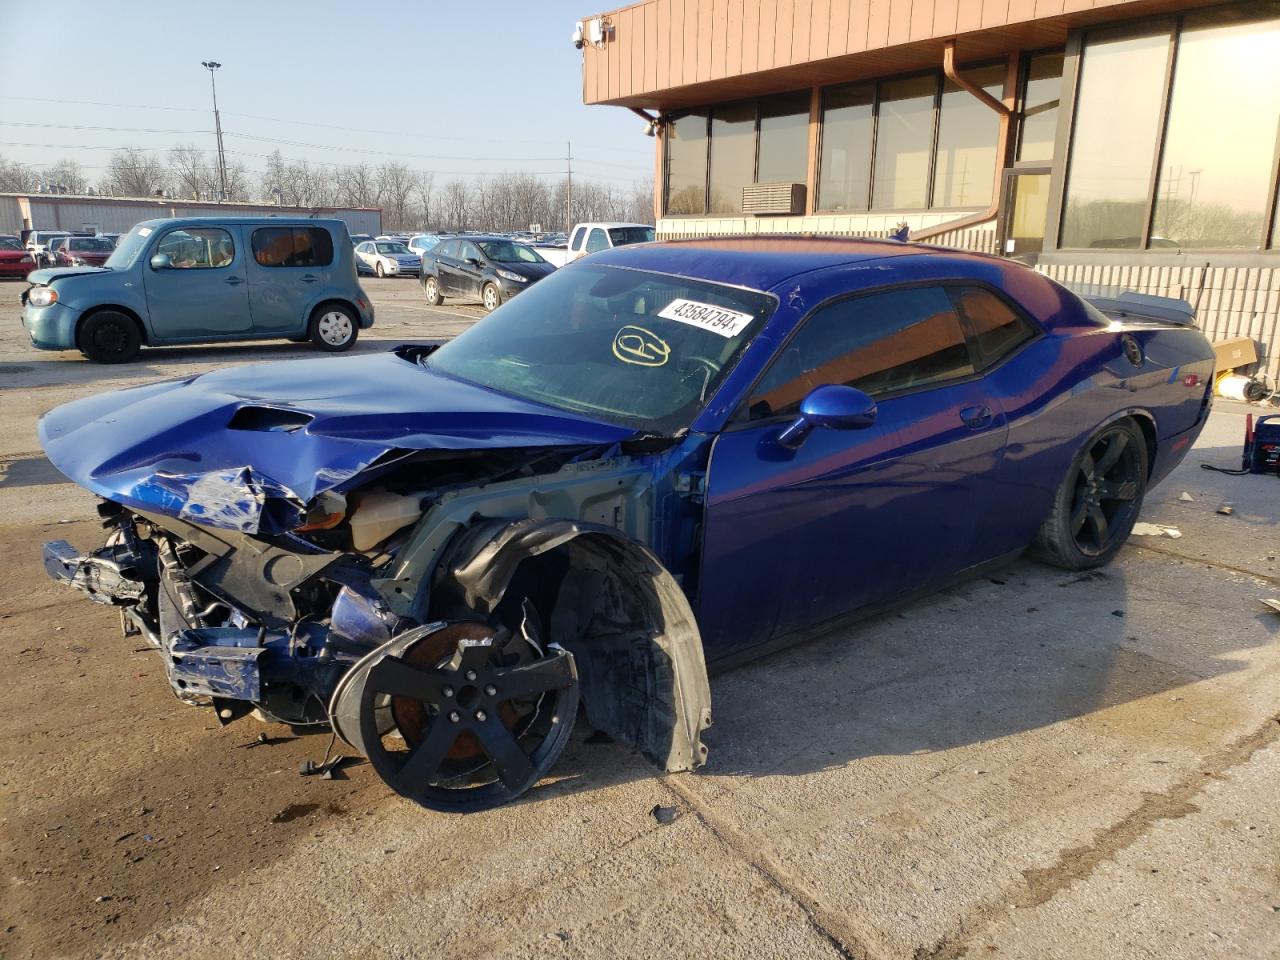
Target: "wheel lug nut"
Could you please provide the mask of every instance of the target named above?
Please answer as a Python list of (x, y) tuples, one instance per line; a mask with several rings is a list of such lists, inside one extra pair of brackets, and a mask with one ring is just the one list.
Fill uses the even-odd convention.
[(496, 695), (497, 691), (496, 686), (490, 684), (485, 686), (484, 691), (486, 695), (491, 697)]
[(449, 718), (451, 722), (456, 723), (460, 722), (460, 715), (457, 711), (453, 711), (449, 713)]
[(441, 694), (446, 698), (453, 698), (455, 690), (450, 686), (446, 686), (442, 687)]
[(476, 672), (473, 670), (467, 670), (465, 674), (466, 679), (470, 681), (476, 680), (477, 676)]
[(483, 722), (487, 720), (487, 713), (483, 710), (476, 710), (475, 717), (477, 721)]

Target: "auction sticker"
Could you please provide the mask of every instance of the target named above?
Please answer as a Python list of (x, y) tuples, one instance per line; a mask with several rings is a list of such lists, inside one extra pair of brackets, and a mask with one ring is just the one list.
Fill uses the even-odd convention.
[(710, 304), (683, 299), (675, 299), (656, 315), (660, 317), (691, 325), (710, 332), (729, 338), (739, 335), (752, 321), (752, 315), (730, 310)]

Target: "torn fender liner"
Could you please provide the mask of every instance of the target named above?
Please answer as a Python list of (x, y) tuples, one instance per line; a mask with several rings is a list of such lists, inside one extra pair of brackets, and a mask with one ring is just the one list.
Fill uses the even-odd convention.
[(706, 748), (700, 741), (701, 731), (711, 724), (710, 693), (700, 636), (691, 608), (680, 586), (647, 547), (608, 527), (571, 520), (481, 521), (460, 535), (441, 562), (433, 589), (433, 611), (452, 603), (487, 615), (497, 607), (521, 562), (564, 546), (570, 559), (551, 618), (551, 639), (574, 654), (579, 672), (588, 719), (595, 727), (636, 748), (668, 771), (694, 770), (706, 761)]

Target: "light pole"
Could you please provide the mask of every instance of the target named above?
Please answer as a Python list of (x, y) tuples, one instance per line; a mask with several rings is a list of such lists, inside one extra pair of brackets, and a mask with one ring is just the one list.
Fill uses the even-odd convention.
[(214, 78), (214, 71), (223, 65), (215, 61), (210, 60), (202, 62), (202, 66), (209, 70), (211, 78), (211, 86), (213, 97), (213, 102), (219, 171), (221, 190), (220, 196), (223, 201), (228, 200), (228, 190), (226, 166), (219, 112), (216, 97), (216, 82)]

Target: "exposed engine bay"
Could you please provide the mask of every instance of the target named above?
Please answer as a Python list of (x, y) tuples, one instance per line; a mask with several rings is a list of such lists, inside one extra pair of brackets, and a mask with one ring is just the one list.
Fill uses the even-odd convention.
[(160, 652), (173, 691), (185, 703), (211, 707), (224, 724), (249, 714), (302, 728), (329, 728), (363, 755), (394, 790), (432, 809), (466, 811), (507, 802), (537, 783), (557, 760), (581, 710), (590, 726), (635, 747), (666, 770), (694, 769), (706, 760), (699, 733), (710, 723), (709, 693), (697, 627), (680, 584), (642, 543), (656, 496), (652, 466), (611, 443), (510, 449), (396, 450), (379, 455), (342, 483), (320, 490), (302, 504), (249, 466), (193, 480), (155, 473), (146, 482), (184, 492), (180, 510), (163, 512), (104, 498), (98, 509), (109, 534), (105, 547), (84, 556), (62, 540), (45, 545), (45, 568), (95, 601), (119, 608), (124, 634), (142, 636)]

